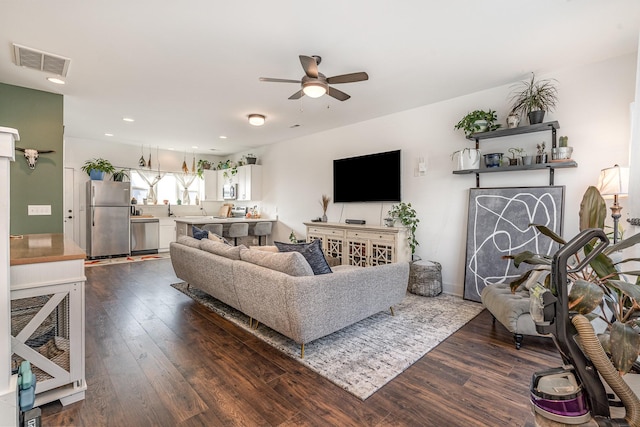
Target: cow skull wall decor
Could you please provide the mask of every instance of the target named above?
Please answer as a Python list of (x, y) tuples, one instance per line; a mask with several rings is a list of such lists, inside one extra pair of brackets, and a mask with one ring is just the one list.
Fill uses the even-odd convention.
[(24, 153), (24, 156), (30, 169), (35, 169), (38, 158), (40, 154), (54, 153), (54, 150), (41, 150), (41, 151), (34, 149), (29, 148), (25, 149), (26, 148), (15, 147), (15, 149)]

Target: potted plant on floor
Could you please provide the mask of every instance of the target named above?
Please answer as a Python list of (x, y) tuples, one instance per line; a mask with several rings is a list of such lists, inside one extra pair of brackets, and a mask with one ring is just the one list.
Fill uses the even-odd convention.
[(527, 116), (531, 125), (535, 124), (542, 123), (544, 119), (545, 112), (549, 111), (553, 111), (558, 101), (557, 94), (557, 89), (555, 85), (556, 79), (535, 80), (535, 74), (532, 72), (530, 80), (523, 81), (513, 86), (511, 97), (512, 106), (511, 113), (514, 114), (520, 113), (521, 117)]
[[(584, 253), (577, 254), (567, 265), (567, 277), (572, 285), (569, 294), (570, 310), (585, 315), (591, 320), (598, 319), (606, 324), (606, 330), (598, 336), (604, 350), (611, 357), (611, 361), (620, 374), (628, 372), (632, 369), (640, 351), (640, 337), (637, 326), (640, 318), (640, 288), (638, 284), (640, 271), (634, 270), (625, 271), (621, 269), (624, 264), (636, 260), (635, 258), (622, 259), (619, 252), (640, 243), (640, 233), (606, 248), (579, 271), (574, 268), (593, 250), (593, 241), (584, 246)], [(604, 229), (604, 223), (607, 216), (606, 203), (596, 188), (591, 185), (584, 194), (580, 208), (580, 231), (592, 228)], [(525, 252), (504, 257), (513, 260), (516, 268), (522, 263), (533, 265), (532, 269), (526, 272), (511, 283), (512, 290), (518, 289), (537, 271), (551, 271), (553, 257), (529, 252)], [(546, 227), (539, 225), (532, 225), (540, 232), (561, 245), (568, 243), (564, 239)], [(543, 285), (551, 289), (550, 276), (546, 275)], [(628, 276), (635, 276), (636, 280), (632, 283), (624, 279)]]
[(494, 131), (502, 126), (496, 123), (497, 119), (496, 111), (492, 110), (485, 111), (483, 110), (476, 110), (469, 113), (462, 118), (454, 127), (456, 129), (462, 129), (467, 137), (468, 137), (474, 133), (490, 131)]
[(419, 221), (415, 210), (410, 203), (401, 202), (398, 204), (392, 205), (391, 209), (387, 212), (389, 217), (399, 221), (403, 226), (407, 227), (409, 232), (407, 238), (411, 250), (412, 258), (413, 258), (416, 248), (419, 244), (416, 238), (415, 234)]
[(89, 175), (91, 180), (103, 180), (105, 173), (113, 174), (116, 170), (114, 166), (109, 161), (102, 158), (93, 158), (95, 159), (87, 160), (81, 168), (81, 170), (85, 172)]

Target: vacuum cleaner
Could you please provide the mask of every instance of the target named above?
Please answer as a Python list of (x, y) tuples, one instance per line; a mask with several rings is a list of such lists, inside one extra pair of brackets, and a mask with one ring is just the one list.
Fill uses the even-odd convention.
[[(568, 306), (568, 274), (580, 271), (609, 245), (609, 241), (603, 229), (586, 229), (557, 251), (552, 260), (551, 273), (551, 290), (546, 289), (539, 296), (538, 311), (532, 313), (538, 333), (550, 335), (562, 358), (564, 366), (534, 373), (530, 385), (530, 398), (537, 425), (550, 426), (580, 425), (589, 426), (640, 426), (640, 402), (634, 392), (621, 377), (602, 348), (591, 323), (587, 318), (575, 312), (570, 312)], [(568, 261), (578, 253), (584, 254), (583, 247), (597, 239), (593, 250), (588, 253), (577, 266), (568, 268)], [(617, 410), (617, 406), (624, 406), (624, 412)], [(576, 339), (579, 334), (580, 346)]]

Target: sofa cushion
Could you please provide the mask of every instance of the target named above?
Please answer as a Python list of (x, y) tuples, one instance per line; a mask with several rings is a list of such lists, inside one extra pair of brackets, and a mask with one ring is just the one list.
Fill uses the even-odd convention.
[(193, 237), (199, 240), (210, 237), (209, 236), (209, 232), (205, 230), (203, 230), (193, 225), (192, 226), (192, 233)]
[(231, 246), (231, 244), (228, 240), (221, 236), (211, 232), (209, 232), (208, 237), (208, 239), (218, 242), (223, 243), (227, 245)]
[(194, 248), (199, 248), (200, 246), (200, 242), (199, 240), (187, 235), (182, 235), (178, 237), (177, 242), (178, 243)]
[(295, 244), (291, 243), (273, 242), (280, 252), (298, 252), (302, 254), (309, 264), (316, 275), (323, 274), (332, 273), (331, 269), (325, 257), (321, 247), (321, 240), (317, 239), (309, 243)]
[(200, 242), (200, 249), (211, 253), (217, 255), (234, 260), (240, 260), (240, 250), (243, 248), (247, 249), (244, 245), (234, 246), (227, 245), (227, 244), (207, 239), (202, 239)]
[(269, 245), (265, 245), (267, 246), (249, 246), (249, 249), (256, 250), (258, 250), (268, 252), (279, 252), (278, 248), (275, 246)]
[(295, 252), (272, 252), (248, 249), (245, 248), (240, 251), (240, 256), (241, 260), (293, 276), (313, 276), (314, 273), (311, 267), (302, 254)]

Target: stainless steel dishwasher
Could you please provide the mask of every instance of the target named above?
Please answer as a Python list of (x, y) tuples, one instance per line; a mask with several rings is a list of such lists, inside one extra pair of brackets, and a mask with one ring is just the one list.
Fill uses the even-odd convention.
[(130, 248), (132, 254), (145, 254), (158, 253), (159, 243), (159, 218), (131, 218), (131, 233)]

